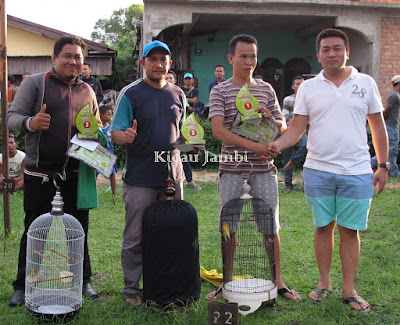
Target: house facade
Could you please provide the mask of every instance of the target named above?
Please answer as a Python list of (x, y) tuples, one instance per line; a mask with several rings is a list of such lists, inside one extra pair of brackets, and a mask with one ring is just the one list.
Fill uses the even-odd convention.
[(197, 83), (200, 93), (200, 99), (204, 102), (208, 102), (208, 85), (214, 78), (214, 67), (218, 64), (224, 65), (227, 78), (233, 73), (227, 59), (229, 39), (237, 33), (247, 33), (256, 37), (259, 43), (258, 66), (255, 73), (262, 75), (264, 79), (273, 85), (280, 100), (291, 92), (290, 85), (292, 77), (299, 74), (315, 76), (321, 69), (316, 57), (315, 40), (318, 32), (325, 28), (340, 28), (348, 34), (350, 41), (350, 57), (349, 64), (354, 66), (359, 70), (372, 76), (376, 80), (384, 100), (391, 88), (390, 79), (396, 74), (400, 74), (400, 65), (398, 57), (400, 50), (400, 0), (230, 0), (144, 0), (144, 7), (141, 46), (157, 38), (165, 42), (171, 47), (173, 64), (172, 69), (177, 72), (181, 81), (183, 73), (191, 71), (197, 79)]
[[(51, 55), (53, 54), (54, 44), (59, 37), (70, 34), (8, 15), (7, 18), (7, 49), (8, 73), (14, 75), (18, 83), (24, 73), (34, 74), (40, 72), (49, 71), (52, 67)], [(103, 75), (108, 76), (113, 74), (115, 65), (116, 56), (116, 52), (105, 45), (85, 39), (84, 40), (88, 47), (85, 61), (91, 64), (92, 71), (93, 75)]]

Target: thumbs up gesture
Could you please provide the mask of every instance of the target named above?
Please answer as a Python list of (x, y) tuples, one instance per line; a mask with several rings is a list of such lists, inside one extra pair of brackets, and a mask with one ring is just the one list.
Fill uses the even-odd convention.
[(46, 104), (44, 104), (40, 110), (31, 120), (29, 126), (32, 129), (36, 131), (49, 129), (50, 124), (51, 116), (45, 112), (46, 110)]
[(137, 134), (137, 121), (135, 120), (133, 120), (132, 127), (125, 130), (125, 139), (126, 143), (132, 143), (134, 140)]

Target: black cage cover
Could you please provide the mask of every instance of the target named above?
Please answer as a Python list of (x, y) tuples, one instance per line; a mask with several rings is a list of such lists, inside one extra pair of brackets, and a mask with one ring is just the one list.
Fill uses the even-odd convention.
[(198, 300), (200, 293), (199, 254), (197, 212), (191, 204), (179, 199), (157, 201), (148, 207), (143, 216), (143, 238), (142, 242), (143, 266), (143, 289), (144, 299), (152, 301), (163, 307), (173, 303), (179, 306), (183, 306), (193, 300)]

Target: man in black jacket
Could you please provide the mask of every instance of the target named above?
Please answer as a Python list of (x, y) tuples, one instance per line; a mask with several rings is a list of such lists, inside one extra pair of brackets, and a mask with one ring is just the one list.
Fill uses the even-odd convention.
[(102, 88), (100, 81), (91, 75), (92, 69), (91, 71), (91, 66), (89, 63), (85, 62), (82, 67), (81, 76), (82, 74), (81, 79), (92, 87), (96, 95), (97, 103), (100, 104), (100, 103), (103, 99), (104, 98)]

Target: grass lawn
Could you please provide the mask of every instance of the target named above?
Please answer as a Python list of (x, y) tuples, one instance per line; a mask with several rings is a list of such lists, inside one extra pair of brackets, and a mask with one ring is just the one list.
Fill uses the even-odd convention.
[[(368, 314), (353, 311), (340, 300), (342, 279), (340, 261), (338, 252), (339, 244), (336, 236), (332, 272), (333, 293), (321, 304), (312, 303), (306, 296), (318, 283), (318, 272), (315, 260), (313, 245), (314, 228), (310, 211), (306, 203), (303, 192), (294, 191), (290, 194), (280, 195), (280, 209), (282, 252), (282, 275), (285, 283), (303, 294), (303, 301), (293, 302), (279, 298), (276, 307), (263, 306), (254, 313), (247, 316), (239, 316), (240, 325), (284, 324), (400, 324), (400, 300), (398, 291), (400, 280), (400, 180), (390, 179), (387, 190), (373, 199), (369, 221), (369, 229), (361, 234), (362, 242), (362, 249), (355, 289), (371, 304), (372, 311)], [(70, 324), (128, 324), (133, 325), (148, 324), (205, 325), (208, 321), (206, 294), (214, 288), (208, 282), (202, 282), (201, 298), (193, 307), (180, 314), (167, 316), (163, 311), (150, 307), (136, 308), (126, 305), (122, 298), (123, 278), (120, 261), (121, 240), (124, 224), (124, 207), (121, 197), (114, 204), (107, 184), (102, 184), (99, 189), (100, 207), (90, 212), (89, 245), (93, 274), (92, 283), (101, 296), (93, 301), (84, 299), (84, 304), (77, 316)], [(13, 292), (11, 284), (16, 277), (19, 242), (22, 233), (24, 215), (22, 205), (23, 193), (11, 194), (12, 234), (5, 239), (4, 235), (3, 222), (0, 227), (1, 235), (0, 274), (0, 324), (34, 324), (39, 323), (36, 318), (32, 317), (25, 307), (9, 308), (8, 301)], [(220, 236), (216, 229), (218, 217), (218, 195), (215, 181), (199, 182), (202, 187), (201, 191), (185, 190), (185, 199), (197, 209), (199, 222), (200, 262), (206, 269), (215, 269), (222, 273), (220, 246)], [(121, 195), (121, 183), (117, 190)], [(282, 182), (279, 190), (283, 189)]]

